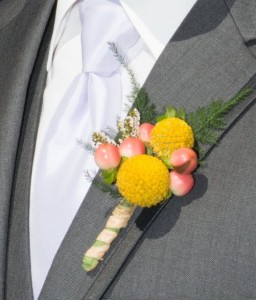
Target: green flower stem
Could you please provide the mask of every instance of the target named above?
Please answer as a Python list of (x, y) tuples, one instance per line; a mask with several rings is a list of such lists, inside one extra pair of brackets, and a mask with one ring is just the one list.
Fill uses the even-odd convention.
[(135, 210), (136, 206), (123, 199), (122, 199), (118, 205), (116, 206), (111, 215), (108, 219), (104, 228), (99, 234), (93, 244), (86, 252), (83, 259), (83, 267), (85, 271), (89, 272), (96, 268), (98, 264), (103, 258), (105, 254), (109, 249), (112, 242), (118, 235), (121, 229), (126, 227)]

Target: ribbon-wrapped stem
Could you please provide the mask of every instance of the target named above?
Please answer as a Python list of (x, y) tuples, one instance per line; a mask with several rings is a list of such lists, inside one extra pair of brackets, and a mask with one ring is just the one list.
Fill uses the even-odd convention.
[(103, 258), (105, 254), (109, 249), (112, 242), (118, 235), (121, 229), (126, 227), (133, 214), (135, 210), (136, 206), (124, 199), (122, 199), (119, 203), (114, 209), (111, 215), (108, 219), (104, 228), (99, 234), (93, 244), (86, 252), (83, 259), (83, 266), (84, 270), (88, 272), (93, 270)]

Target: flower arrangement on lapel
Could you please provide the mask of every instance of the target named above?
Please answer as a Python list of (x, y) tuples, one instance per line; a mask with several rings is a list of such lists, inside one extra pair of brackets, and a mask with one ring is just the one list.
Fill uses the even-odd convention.
[(107, 221), (104, 229), (100, 232), (92, 246), (86, 252), (83, 259), (83, 268), (87, 271), (93, 270), (103, 258), (121, 229), (126, 227), (136, 207), (150, 207), (169, 199), (172, 195), (183, 196), (190, 192), (194, 185), (193, 173), (196, 169), (203, 154), (200, 148), (200, 144), (215, 144), (218, 138), (217, 131), (223, 129), (226, 114), (240, 102), (248, 97), (252, 92), (251, 87), (245, 87), (233, 98), (225, 102), (218, 100), (205, 107), (199, 108), (194, 112), (188, 113), (183, 109), (177, 109), (171, 106), (166, 107), (164, 114), (158, 115), (154, 105), (149, 102), (146, 92), (139, 88), (133, 73), (129, 68), (113, 43), (111, 47), (118, 60), (128, 70), (133, 88), (132, 97), (133, 105), (125, 119), (117, 122), (118, 133), (114, 139), (101, 132), (96, 132), (92, 135), (95, 146), (94, 158), (100, 169), (101, 180), (94, 180), (104, 192), (109, 192), (111, 196), (122, 198)]

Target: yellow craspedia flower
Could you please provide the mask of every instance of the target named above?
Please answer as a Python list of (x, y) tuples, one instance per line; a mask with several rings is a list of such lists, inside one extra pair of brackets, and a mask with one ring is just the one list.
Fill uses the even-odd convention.
[(154, 152), (159, 156), (164, 156), (169, 157), (172, 152), (177, 149), (185, 147), (189, 148), (193, 148), (194, 144), (194, 135), (192, 129), (188, 124), (188, 123), (181, 119), (177, 118), (167, 118), (157, 123), (151, 132), (150, 139), (150, 143), (153, 148)]
[(120, 192), (125, 199), (134, 204), (138, 205), (142, 207), (150, 207), (159, 203), (164, 200), (167, 195), (169, 191), (169, 172), (167, 168), (162, 161), (155, 157), (147, 155), (137, 155), (126, 160), (121, 166), (118, 172), (117, 176), (117, 180), (116, 184)]

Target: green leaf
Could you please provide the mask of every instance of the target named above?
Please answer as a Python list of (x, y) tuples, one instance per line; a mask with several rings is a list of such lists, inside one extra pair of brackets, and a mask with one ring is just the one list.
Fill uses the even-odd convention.
[(184, 120), (186, 119), (186, 112), (184, 108), (179, 108), (181, 109), (178, 109), (176, 113), (176, 117), (181, 119)]
[(166, 156), (161, 156), (160, 158), (163, 163), (165, 164), (168, 169), (172, 169), (172, 167), (170, 163), (170, 158)]
[(163, 201), (167, 200), (171, 198), (173, 194), (171, 191), (170, 189), (167, 195)]
[(167, 118), (172, 118), (176, 117), (185, 120), (186, 116), (186, 112), (184, 108), (181, 108), (177, 110), (174, 106), (168, 105), (170, 106), (166, 106), (165, 110), (166, 110), (165, 114), (157, 117), (157, 122), (161, 121)]
[(117, 170), (115, 169), (110, 169), (106, 170), (102, 170), (102, 175), (103, 181), (107, 184), (111, 184), (115, 182), (116, 180)]
[(149, 145), (147, 144), (145, 145), (146, 149), (146, 154), (149, 155), (153, 155), (153, 148)]
[(122, 156), (121, 159), (121, 163), (120, 164), (124, 163), (128, 158), (129, 157)]
[(167, 118), (171, 118), (176, 117), (176, 112), (177, 112), (175, 107), (171, 106), (167, 106), (166, 109), (166, 114), (165, 114)]
[(165, 114), (163, 115), (161, 115), (156, 118), (156, 121), (159, 122), (167, 118), (168, 118)]

